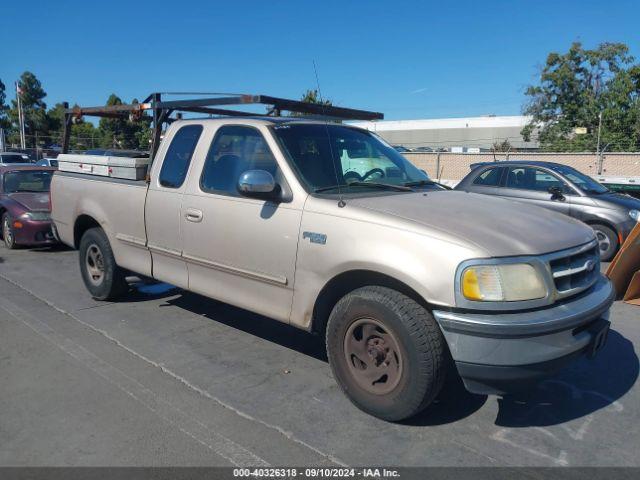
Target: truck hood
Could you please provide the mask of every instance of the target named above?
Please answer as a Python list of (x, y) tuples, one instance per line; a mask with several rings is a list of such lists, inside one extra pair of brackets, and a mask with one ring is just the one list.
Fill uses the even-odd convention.
[(16, 192), (8, 195), (9, 198), (20, 204), (29, 211), (50, 211), (50, 194), (47, 192)]
[(375, 211), (410, 221), (428, 228), (438, 230), (483, 250), (491, 257), (542, 254), (560, 250), (586, 243), (595, 238), (592, 229), (582, 223), (567, 216), (546, 209), (517, 202), (484, 195), (457, 191), (441, 191), (435, 192), (389, 195), (352, 199), (347, 203), (351, 206), (355, 206)]

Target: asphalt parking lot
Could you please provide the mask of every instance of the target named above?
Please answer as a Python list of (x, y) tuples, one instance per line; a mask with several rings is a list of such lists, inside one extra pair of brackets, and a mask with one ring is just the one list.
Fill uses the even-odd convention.
[(640, 388), (637, 383), (639, 364), (636, 350), (640, 342), (640, 308), (616, 302), (611, 313), (612, 326), (607, 345), (594, 360), (583, 359), (528, 393), (503, 398), (469, 395), (453, 381), (435, 404), (418, 417), (401, 424), (384, 423), (359, 411), (344, 397), (333, 380), (320, 339), (268, 319), (162, 284), (139, 284), (124, 302), (112, 303), (92, 301), (81, 282), (74, 250), (56, 249), (0, 251), (0, 465), (243, 465), (462, 466), (640, 466)]

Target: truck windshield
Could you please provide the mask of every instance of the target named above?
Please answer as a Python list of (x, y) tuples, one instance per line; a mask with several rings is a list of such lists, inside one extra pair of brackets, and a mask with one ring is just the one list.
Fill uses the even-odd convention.
[(585, 193), (590, 194), (588, 193), (601, 194), (609, 191), (607, 188), (590, 177), (570, 167), (563, 165), (556, 165), (550, 168), (564, 176), (573, 183), (581, 190)]
[(310, 191), (332, 193), (333, 190), (349, 193), (363, 192), (363, 190), (382, 191), (385, 185), (389, 191), (411, 190), (407, 188), (394, 188), (408, 185), (431, 185), (427, 174), (417, 168), (390, 146), (370, 132), (342, 125), (309, 124), (286, 124), (273, 127), (273, 131), (297, 171)]
[(24, 171), (12, 171), (4, 173), (4, 184), (3, 182), (4, 193), (29, 192), (49, 192), (52, 175), (51, 171), (26, 170)]

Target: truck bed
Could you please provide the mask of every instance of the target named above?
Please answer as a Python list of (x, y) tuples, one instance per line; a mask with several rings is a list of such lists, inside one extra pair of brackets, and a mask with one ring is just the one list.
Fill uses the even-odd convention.
[(146, 237), (144, 214), (147, 184), (144, 180), (129, 180), (86, 174), (57, 171), (53, 177), (51, 189), (52, 216), (60, 241), (77, 249), (79, 240), (78, 232), (87, 226), (82, 222), (98, 223), (107, 235), (111, 244), (118, 247), (113, 249), (118, 265), (145, 275), (151, 275), (151, 257), (146, 247)]

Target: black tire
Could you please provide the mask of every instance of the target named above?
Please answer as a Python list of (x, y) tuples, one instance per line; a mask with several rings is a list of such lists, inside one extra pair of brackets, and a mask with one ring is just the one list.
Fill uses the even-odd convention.
[(606, 262), (612, 260), (617, 252), (619, 245), (618, 236), (615, 231), (607, 226), (599, 224), (590, 225), (595, 232), (599, 244), (601, 261), (605, 261)]
[[(415, 301), (397, 291), (384, 287), (370, 286), (357, 289), (343, 297), (335, 306), (328, 320), (326, 332), (327, 355), (336, 381), (347, 397), (360, 409), (376, 417), (390, 421), (398, 421), (414, 416), (430, 404), (442, 388), (447, 368), (446, 343), (437, 324), (429, 312)], [(392, 356), (389, 364), (386, 357), (382, 364), (384, 369), (393, 370), (393, 375), (383, 375), (369, 384), (370, 379), (361, 378), (368, 371), (375, 376), (380, 370), (375, 364), (379, 359), (376, 348), (383, 350), (393, 344), (397, 346), (399, 357)], [(367, 350), (366, 359), (350, 352), (350, 342), (372, 345), (373, 350)], [(386, 337), (389, 341), (381, 347), (375, 335)], [(372, 333), (365, 338), (364, 329), (360, 335), (357, 328), (368, 328)], [(369, 319), (374, 319), (374, 331), (365, 325)], [(392, 384), (384, 386), (393, 376), (397, 377)], [(377, 388), (388, 391), (372, 391)]]
[(79, 252), (80, 271), (85, 285), (93, 298), (99, 300), (113, 300), (125, 294), (129, 288), (125, 278), (125, 273), (116, 263), (108, 238), (101, 228), (91, 228), (84, 233), (80, 241)]
[(12, 223), (12, 219), (9, 213), (5, 212), (2, 216), (1, 223), (1, 229), (3, 241), (6, 248), (11, 249), (16, 249), (17, 247), (13, 230)]

